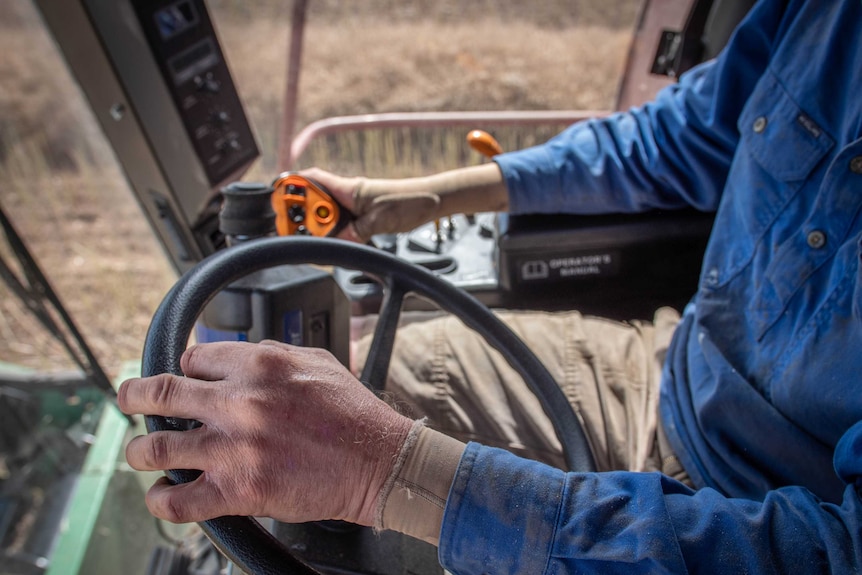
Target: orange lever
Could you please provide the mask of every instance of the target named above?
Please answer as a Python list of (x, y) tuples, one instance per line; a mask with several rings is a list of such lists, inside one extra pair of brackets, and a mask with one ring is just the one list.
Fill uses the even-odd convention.
[(278, 235), (284, 236), (293, 235), (310, 235), (319, 237), (332, 236), (338, 233), (350, 219), (350, 213), (341, 207), (323, 186), (315, 181), (295, 173), (284, 173), (277, 178), (273, 184), (272, 205), (276, 215), (276, 226)]
[(474, 150), (487, 157), (491, 158), (496, 155), (503, 153), (503, 149), (494, 137), (482, 130), (472, 130), (467, 136), (467, 142)]

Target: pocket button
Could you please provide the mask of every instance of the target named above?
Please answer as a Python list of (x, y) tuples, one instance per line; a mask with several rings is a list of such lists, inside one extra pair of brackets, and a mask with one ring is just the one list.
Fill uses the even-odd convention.
[(819, 249), (823, 247), (826, 243), (826, 235), (822, 231), (818, 230), (812, 230), (807, 236), (807, 242), (809, 246), (813, 249)]

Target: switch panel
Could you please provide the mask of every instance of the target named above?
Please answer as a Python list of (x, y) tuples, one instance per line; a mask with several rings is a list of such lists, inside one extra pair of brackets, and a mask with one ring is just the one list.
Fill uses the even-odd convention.
[(211, 22), (202, 0), (133, 0), (133, 4), (143, 31), (186, 130), (211, 185), (221, 182), (238, 168), (257, 156), (258, 152), (241, 104)]

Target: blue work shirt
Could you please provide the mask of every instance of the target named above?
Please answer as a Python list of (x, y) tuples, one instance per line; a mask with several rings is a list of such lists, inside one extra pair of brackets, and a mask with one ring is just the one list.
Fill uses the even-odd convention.
[(717, 60), (698, 66), (643, 107), (572, 127), (545, 145), (498, 157), (514, 213), (598, 213), (692, 206), (717, 213), (697, 292), (674, 336), (663, 373), (660, 412), (669, 440), (698, 489), (693, 490), (657, 473), (566, 473), (473, 443), (467, 447), (451, 490), (440, 538), (440, 562), (454, 573), (637, 573), (682, 572), (759, 573), (860, 572), (862, 563), (862, 265), (862, 0), (762, 0), (752, 9)]

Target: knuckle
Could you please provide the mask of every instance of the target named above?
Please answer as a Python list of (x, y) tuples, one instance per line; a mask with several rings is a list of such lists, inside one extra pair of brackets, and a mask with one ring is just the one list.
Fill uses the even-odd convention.
[(156, 433), (148, 436), (149, 440), (147, 444), (147, 448), (143, 455), (145, 463), (152, 469), (164, 469), (168, 466), (169, 458), (169, 444), (167, 435)]
[(322, 348), (306, 348), (310, 354), (318, 361), (327, 361), (334, 358), (331, 352), (326, 349)]
[(274, 415), (273, 411), (273, 407), (277, 402), (277, 392), (271, 387), (265, 387), (261, 386), (253, 389), (246, 389), (239, 399), (239, 406), (235, 405), (231, 407), (235, 410), (242, 413), (245, 427), (250, 432), (258, 430), (269, 422)]
[(288, 347), (291, 345), (272, 339), (265, 339), (260, 341), (258, 347), (262, 347), (267, 348), (267, 347), (274, 348)]
[(122, 383), (117, 392), (117, 401), (120, 408), (124, 413), (128, 413), (127, 410), (129, 405), (128, 400), (128, 395), (130, 386), (133, 385), (131, 380), (127, 380)]
[(177, 497), (169, 495), (162, 499), (162, 504), (161, 509), (163, 513), (163, 517), (167, 520), (174, 523), (186, 523), (192, 521), (187, 505)]
[(146, 441), (145, 436), (139, 436), (134, 438), (126, 445), (125, 452), (126, 460), (133, 469), (142, 470), (143, 465), (141, 461), (139, 461), (137, 446), (140, 446), (141, 442)]
[(265, 377), (275, 377), (280, 375), (291, 361), (291, 354), (284, 353), (282, 348), (270, 345), (257, 347), (254, 359), (254, 364), (253, 368), (258, 375)]
[(170, 405), (175, 398), (177, 393), (178, 381), (175, 375), (168, 374), (162, 374), (155, 377), (147, 390), (148, 399), (149, 403), (157, 408), (162, 408)]
[(197, 364), (196, 360), (197, 356), (198, 345), (193, 345), (184, 351), (181, 357), (181, 368), (184, 374), (188, 374), (195, 373)]
[(356, 234), (359, 238), (363, 239), (371, 237), (373, 234), (375, 223), (374, 219), (367, 216), (358, 218), (352, 222)]

